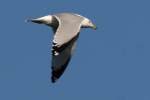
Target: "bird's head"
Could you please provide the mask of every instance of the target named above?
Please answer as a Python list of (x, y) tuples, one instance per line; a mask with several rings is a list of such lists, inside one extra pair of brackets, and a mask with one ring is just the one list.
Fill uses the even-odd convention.
[(28, 19), (27, 22), (31, 22), (41, 24), (46, 24), (47, 25), (52, 23), (52, 17), (53, 16), (49, 15), (47, 16), (46, 16), (38, 18), (32, 19)]
[(84, 18), (84, 19), (81, 24), (81, 27), (84, 28), (91, 28), (95, 30), (97, 29), (96, 25), (93, 24), (92, 21), (87, 18)]

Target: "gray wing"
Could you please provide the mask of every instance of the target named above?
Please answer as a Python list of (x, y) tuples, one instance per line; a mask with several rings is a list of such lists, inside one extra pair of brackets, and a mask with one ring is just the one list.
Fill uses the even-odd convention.
[(71, 57), (73, 53), (76, 43), (76, 41), (78, 37), (78, 36), (79, 35), (75, 36), (75, 38), (71, 40), (71, 41), (67, 43), (66, 47), (61, 51), (60, 50), (59, 55), (54, 55), (56, 54), (52, 53), (53, 54), (52, 61), (52, 75), (51, 79), (53, 83), (58, 79), (60, 78), (60, 77), (64, 72), (66, 68), (69, 63), (69, 62), (71, 59)]
[[(60, 14), (56, 16), (55, 16), (59, 22), (59, 25), (54, 36), (52, 50), (52, 78), (51, 76), (52, 82), (54, 82), (62, 75), (66, 68), (71, 58), (72, 54), (73, 51), (75, 47), (76, 41), (79, 35), (81, 21), (84, 20), (80, 18), (78, 19), (77, 20), (77, 16), (65, 14)], [(69, 20), (70, 19), (72, 20)]]
[(68, 42), (72, 39), (79, 33), (81, 25), (81, 23), (83, 20), (83, 18), (73, 14), (69, 14), (64, 13), (56, 15), (55, 16), (59, 23), (58, 29), (57, 29), (55, 34), (54, 37), (53, 42), (56, 46), (57, 44), (57, 47), (60, 47)]

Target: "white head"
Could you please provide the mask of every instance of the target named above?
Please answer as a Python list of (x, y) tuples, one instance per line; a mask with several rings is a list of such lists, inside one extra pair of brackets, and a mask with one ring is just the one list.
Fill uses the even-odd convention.
[(89, 28), (96, 29), (97, 28), (96, 25), (95, 25), (91, 22), (92, 21), (87, 18), (84, 18), (84, 19), (81, 24), (81, 27), (84, 28)]

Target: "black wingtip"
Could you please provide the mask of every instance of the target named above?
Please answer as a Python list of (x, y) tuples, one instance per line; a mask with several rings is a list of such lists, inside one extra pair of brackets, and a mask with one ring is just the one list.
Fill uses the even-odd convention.
[(53, 83), (57, 82), (55, 80), (51, 80), (52, 84)]
[(55, 83), (55, 81), (53, 77), (51, 77), (51, 82), (54, 83)]
[(55, 83), (57, 79), (52, 76), (51, 78), (51, 82), (54, 83)]

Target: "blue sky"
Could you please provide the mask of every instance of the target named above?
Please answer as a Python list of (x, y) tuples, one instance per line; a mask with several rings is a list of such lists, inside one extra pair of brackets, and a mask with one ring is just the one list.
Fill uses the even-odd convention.
[[(150, 11), (150, 1), (146, 0), (127, 0), (123, 1), (119, 0), (63, 0), (60, 1), (56, 0), (35, 1), (27, 0), (1, 0), (0, 3), (1, 20), (0, 25), (1, 26), (0, 31), (0, 100), (66, 100), (84, 100), (90, 100), (150, 100), (150, 60)], [(51, 72), (50, 66), (51, 64), (51, 57), (50, 52), (52, 36), (53, 34), (51, 29), (43, 25), (38, 25), (29, 23), (25, 23), (25, 19), (38, 17), (50, 14), (58, 13), (61, 12), (72, 12), (80, 14), (89, 18), (98, 26), (98, 30), (95, 31), (90, 29), (86, 29), (82, 30), (79, 38), (77, 47), (69, 66), (62, 77), (55, 85), (50, 82)]]

